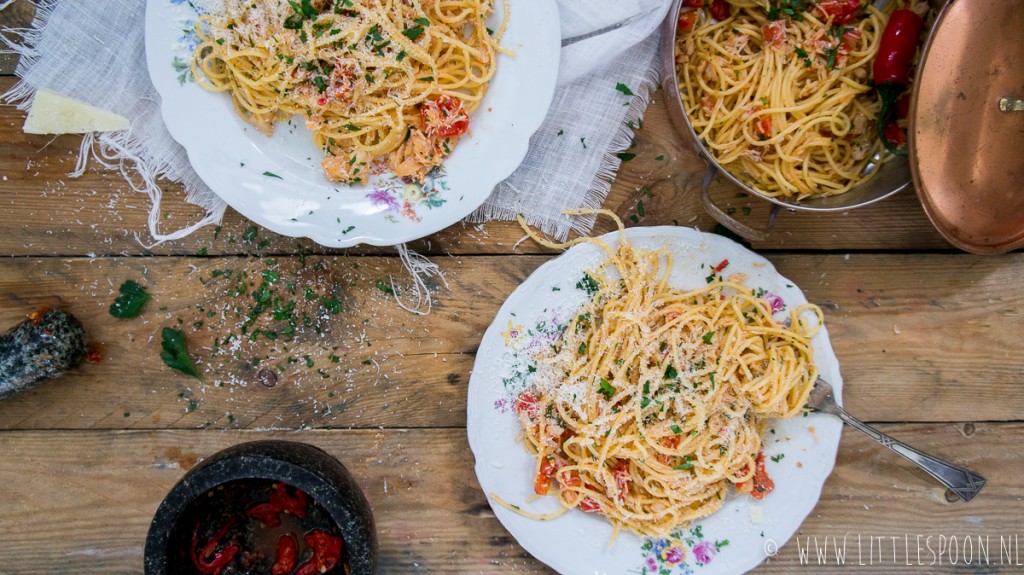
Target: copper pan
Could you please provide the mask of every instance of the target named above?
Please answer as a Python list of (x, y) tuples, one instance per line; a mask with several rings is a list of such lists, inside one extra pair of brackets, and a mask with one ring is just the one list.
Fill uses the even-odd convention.
[[(776, 211), (781, 208), (803, 211), (822, 212), (847, 210), (867, 205), (884, 199), (906, 188), (911, 182), (911, 173), (905, 158), (894, 158), (877, 168), (878, 172), (869, 180), (840, 195), (796, 201), (789, 199), (770, 197), (746, 184), (719, 164), (696, 134), (684, 109), (679, 91), (675, 62), (675, 50), (678, 18), (681, 10), (682, 0), (675, 0), (663, 25), (661, 52), (661, 72), (669, 116), (678, 132), (691, 142), (697, 154), (707, 163), (708, 167), (701, 190), (701, 199), (705, 208), (713, 218), (732, 231), (750, 240), (763, 241), (769, 235)], [(766, 230), (756, 229), (730, 216), (711, 199), (709, 191), (710, 184), (718, 173), (752, 196), (759, 197), (775, 204)]]
[(1020, 153), (1024, 138), (1024, 19), (1024, 4), (1014, 0), (960, 0), (950, 2), (940, 11), (933, 32), (924, 49), (911, 104), (912, 127), (909, 133), (910, 163), (917, 193), (929, 218), (947, 240), (963, 250), (975, 253), (1000, 253), (1024, 247), (1024, 156)]

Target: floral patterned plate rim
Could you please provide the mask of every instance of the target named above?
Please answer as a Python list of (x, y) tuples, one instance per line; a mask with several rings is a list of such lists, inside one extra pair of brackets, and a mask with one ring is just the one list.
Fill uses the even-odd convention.
[(366, 185), (351, 186), (327, 181), (320, 167), (322, 156), (302, 122), (281, 123), (269, 139), (237, 116), (227, 95), (208, 92), (194, 83), (188, 65), (195, 42), (194, 20), (211, 0), (148, 0), (146, 18), (146, 56), (150, 77), (160, 95), (163, 120), (172, 136), (186, 149), (191, 165), (204, 182), (233, 208), (260, 225), (287, 236), (308, 238), (329, 247), (347, 247), (359, 244), (393, 245), (420, 238), (452, 225), (481, 205), (499, 182), (509, 176), (525, 157), (530, 137), (540, 127), (553, 97), (557, 74), (561, 32), (555, 0), (495, 0), (494, 24), (501, 21), (505, 1), (509, 1), (510, 19), (502, 44), (516, 56), (500, 55), (497, 72), (479, 109), (471, 116), (472, 132), (462, 138), (451, 156), (421, 186), (384, 173), (376, 176)]
[[(520, 425), (512, 409), (513, 399), (529, 382), (531, 346), (548, 345), (588, 296), (583, 276), (607, 257), (592, 244), (579, 244), (537, 269), (505, 301), (481, 342), (469, 384), (467, 423), (468, 440), (474, 455), (476, 476), (498, 519), (528, 552), (564, 575), (683, 575), (687, 574), (722, 575), (745, 573), (787, 542), (816, 504), (823, 485), (833, 468), (842, 426), (838, 420), (818, 414), (771, 422), (764, 444), (767, 468), (777, 487), (761, 501), (733, 492), (719, 511), (663, 539), (644, 539), (622, 532), (610, 546), (612, 527), (603, 517), (573, 510), (552, 521), (534, 521), (494, 503), (490, 493), (536, 514), (558, 510), (558, 502), (550, 496), (527, 502), (532, 492), (533, 460), (518, 440)], [(787, 309), (807, 302), (799, 288), (778, 273), (769, 261), (722, 236), (679, 227), (642, 227), (627, 229), (627, 237), (635, 246), (647, 249), (668, 248), (675, 259), (669, 283), (686, 290), (706, 285), (706, 277), (721, 260), (730, 260), (723, 275), (748, 274), (745, 283), (772, 305), (782, 319)], [(812, 340), (817, 365), (841, 398), (842, 382), (837, 361), (824, 326)], [(613, 246), (618, 244), (617, 232), (601, 236)]]

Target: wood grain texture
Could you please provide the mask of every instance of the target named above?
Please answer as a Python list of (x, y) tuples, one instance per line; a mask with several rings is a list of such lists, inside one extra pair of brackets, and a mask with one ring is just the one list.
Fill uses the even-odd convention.
[[(408, 295), (409, 286), (397, 258), (308, 256), (304, 266), (299, 258), (17, 258), (0, 260), (0, 325), (10, 326), (39, 306), (61, 304), (81, 317), (105, 359), (0, 405), (0, 429), (84, 428), (464, 426), (465, 391), (478, 343), (502, 302), (547, 256), (462, 256), (437, 258), (450, 287), (437, 284), (435, 308), (427, 318), (402, 311), (386, 292), (393, 276), (399, 295)], [(985, 258), (945, 255), (793, 255), (771, 256), (780, 272), (805, 290), (809, 299), (822, 305), (846, 383), (846, 402), (851, 411), (871, 421), (933, 421), (1020, 420), (1024, 398), (1017, 390), (1023, 374), (1024, 294), (1006, 288), (1024, 282), (1024, 254)], [(311, 326), (300, 325), (293, 338), (285, 337), (287, 322), (270, 319), (268, 310), (252, 328), (277, 332), (277, 340), (260, 334), (252, 343), (226, 344), (214, 355), (214, 339), (223, 340), (256, 304), (253, 295), (265, 281), (264, 273), (277, 274), (272, 296), (297, 303), (296, 316), (310, 316)], [(158, 357), (161, 327), (182, 328), (206, 379), (202, 383), (167, 369)], [(127, 278), (143, 283), (155, 297), (138, 320), (115, 319), (106, 310)], [(279, 386), (269, 390), (256, 382), (260, 369), (279, 370)], [(242, 272), (247, 273), (247, 293), (232, 296)], [(231, 270), (234, 279), (212, 276)], [(332, 298), (343, 308), (331, 314)], [(284, 284), (297, 282), (294, 295)]]
[[(150, 519), (167, 491), (196, 461), (230, 445), (253, 439), (279, 438), (313, 443), (339, 458), (353, 473), (369, 500), (379, 529), (380, 573), (553, 573), (524, 552), (495, 519), (477, 483), (464, 430), (431, 430), (264, 432), (131, 431), (127, 432), (77, 431), (70, 436), (65, 432), (1, 432), (0, 446), (6, 460), (0, 470), (0, 539), (3, 543), (3, 572), (21, 575), (73, 572), (83, 574), (138, 573)], [(969, 504), (948, 504), (941, 488), (862, 435), (849, 431), (844, 434), (835, 471), (825, 485), (820, 502), (800, 530), (799, 537), (938, 535), (1003, 535), (1021, 533), (1019, 511), (1024, 491), (1018, 477), (1024, 460), (1018, 447), (1024, 439), (1024, 426), (1017, 424), (979, 424), (967, 432), (959, 425), (884, 425), (883, 430), (918, 446), (975, 468), (990, 480), (982, 494)], [(757, 573), (795, 572), (799, 555), (792, 542)], [(891, 564), (859, 571), (881, 573), (955, 573), (962, 569), (909, 567)], [(985, 573), (1010, 573), (1017, 567), (991, 566)], [(805, 567), (803, 572), (847, 572), (834, 568)]]
[[(81, 137), (23, 135), (24, 113), (8, 105), (0, 108), (0, 200), (4, 215), (0, 220), (0, 253), (15, 255), (134, 255), (150, 253), (188, 255), (205, 248), (212, 254), (267, 253), (295, 253), (298, 241), (259, 229), (260, 242), (249, 246), (236, 240), (253, 224), (230, 209), (218, 235), (211, 226), (187, 238), (145, 250), (139, 242), (148, 244), (148, 197), (133, 191), (118, 173), (94, 167), (79, 179), (66, 176), (74, 169)], [(636, 158), (623, 164), (605, 205), (630, 225), (683, 225), (711, 231), (717, 224), (704, 211), (698, 198), (705, 167), (671, 127), (658, 92), (633, 147)], [(821, 215), (783, 212), (769, 241), (752, 246), (763, 250), (788, 249), (907, 249), (950, 250), (949, 245), (933, 230), (913, 194), (905, 193), (882, 203), (849, 212)], [(411, 245), (416, 250), (427, 254), (511, 253), (524, 234), (515, 222), (492, 222), (482, 225), (460, 223)], [(740, 199), (732, 186), (717, 182), (714, 197), (740, 219), (757, 226), (767, 221), (768, 203), (750, 198)], [(166, 184), (161, 229), (175, 230), (202, 216), (197, 208), (185, 203), (179, 185)], [(393, 249), (359, 246), (348, 253), (393, 253)], [(339, 253), (302, 241), (305, 250), (318, 253)], [(519, 249), (515, 253), (548, 253), (534, 244)], [(601, 221), (594, 233), (613, 230), (612, 222)], [(0, 91), (8, 89), (14, 79), (0, 77)]]
[[(15, 0), (12, 4), (0, 12), (0, 28), (23, 28), (28, 26), (31, 22), (35, 14), (35, 8), (29, 0)], [(19, 58), (14, 54), (6, 54), (0, 54), (0, 76), (13, 75)]]

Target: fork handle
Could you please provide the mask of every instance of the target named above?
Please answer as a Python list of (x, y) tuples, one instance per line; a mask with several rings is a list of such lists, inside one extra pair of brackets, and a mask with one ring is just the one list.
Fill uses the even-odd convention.
[(979, 493), (986, 483), (985, 478), (967, 469), (947, 462), (922, 452), (899, 441), (858, 420), (840, 408), (835, 414), (847, 424), (861, 431), (896, 453), (915, 464), (941, 483), (964, 501), (969, 501)]

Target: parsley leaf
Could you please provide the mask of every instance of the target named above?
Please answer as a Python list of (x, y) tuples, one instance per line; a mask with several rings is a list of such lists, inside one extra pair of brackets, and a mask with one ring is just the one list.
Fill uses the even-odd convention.
[(707, 344), (711, 344), (712, 339), (714, 335), (717, 332), (713, 331), (712, 331), (702, 336), (703, 343)]
[(674, 424), (670, 426), (670, 428), (674, 434), (678, 434), (676, 435), (682, 434), (682, 430), (680, 426)]
[(420, 25), (416, 25), (403, 31), (402, 34), (410, 39), (414, 41), (422, 35), (424, 31), (424, 27)]
[(132, 280), (127, 280), (120, 286), (119, 290), (122, 295), (117, 297), (109, 309), (110, 314), (114, 317), (123, 319), (132, 318), (139, 316), (145, 304), (152, 299), (145, 289), (136, 282)]
[(615, 89), (620, 92), (627, 96), (632, 96), (635, 94), (629, 87), (622, 83), (617, 83)]
[(610, 400), (616, 392), (616, 388), (603, 378), (600, 378), (600, 384), (599, 393), (600, 393)]
[(162, 347), (161, 358), (167, 366), (178, 371), (196, 378), (202, 380), (188, 352), (184, 335), (181, 331), (165, 327), (162, 331)]
[(676, 369), (670, 364), (666, 369), (664, 375), (664, 379), (674, 379), (678, 377), (678, 373)]
[(622, 162), (626, 162), (631, 160), (635, 158), (637, 154), (633, 153), (623, 152), (621, 153), (617, 153), (616, 155)]
[(282, 177), (274, 173), (268, 171), (264, 171), (262, 175), (279, 179), (283, 179)]

